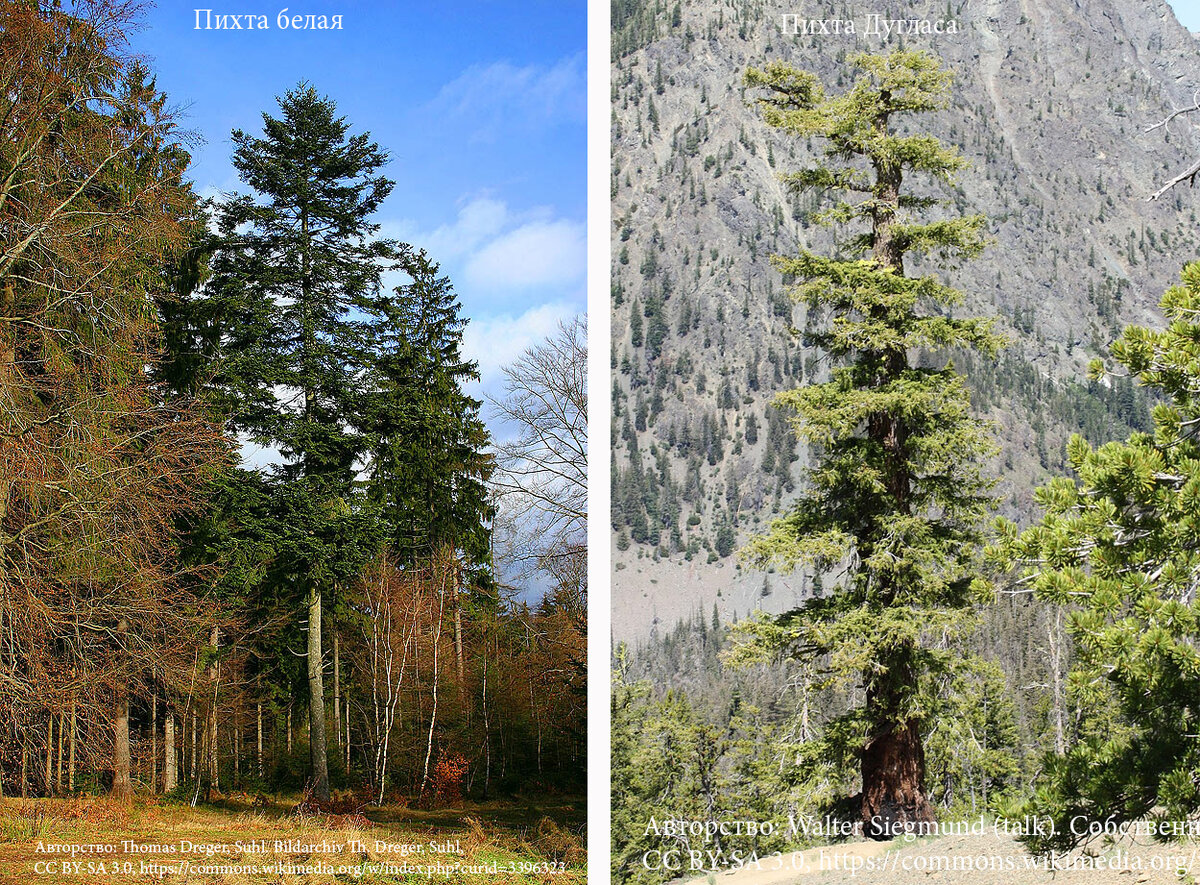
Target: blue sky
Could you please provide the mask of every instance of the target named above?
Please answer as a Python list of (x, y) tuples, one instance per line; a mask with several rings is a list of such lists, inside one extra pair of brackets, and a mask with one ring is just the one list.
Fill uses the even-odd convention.
[[(586, 3), (582, 0), (480, 0), (476, 2), (296, 2), (213, 4), (213, 13), (251, 13), (268, 16), (269, 30), (196, 30), (195, 0), (185, 3), (162, 1), (145, 15), (145, 27), (131, 38), (132, 50), (149, 56), (160, 86), (183, 111), (183, 124), (204, 139), (194, 150), (192, 175), (197, 191), (206, 195), (243, 189), (230, 163), (232, 128), (261, 133), (261, 112), (277, 112), (275, 98), (304, 79), (333, 99), (356, 133), (366, 130), (393, 158), (386, 172), (397, 185), (378, 217), (384, 233), (424, 247), (454, 282), (470, 322), (466, 335), (467, 354), (480, 361), (484, 392), (496, 392), (499, 368), (554, 330), (559, 320), (586, 309), (585, 285), (586, 153)], [(287, 5), (292, 13), (341, 14), (342, 31), (279, 30), (275, 16)]]
[(1200, 31), (1200, 0), (1168, 0), (1169, 4), (1175, 13), (1178, 20), (1193, 32)]

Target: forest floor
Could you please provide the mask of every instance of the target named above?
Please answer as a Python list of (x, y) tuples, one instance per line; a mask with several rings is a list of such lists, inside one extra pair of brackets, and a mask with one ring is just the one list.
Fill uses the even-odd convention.
[(234, 885), (258, 883), (411, 882), (582, 885), (587, 878), (582, 800), (464, 802), (453, 808), (419, 809), (393, 805), (366, 809), (363, 814), (297, 814), (287, 800), (232, 802), (198, 807), (140, 797), (129, 804), (100, 799), (0, 799), (0, 883), (108, 883), (115, 882), (228, 883)]
[(827, 885), (834, 883), (860, 883), (866, 885), (1068, 885), (1192, 885), (1200, 879), (1200, 843), (1190, 842), (1165, 845), (1145, 839), (1129, 839), (1093, 845), (1053, 861), (1033, 856), (1010, 836), (990, 834), (949, 836), (890, 842), (852, 841), (761, 858), (758, 864), (690, 879), (690, 885)]

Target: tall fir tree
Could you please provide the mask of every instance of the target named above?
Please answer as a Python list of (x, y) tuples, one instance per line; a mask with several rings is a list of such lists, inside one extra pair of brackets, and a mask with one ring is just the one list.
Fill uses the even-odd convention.
[[(1022, 532), (1011, 521), (1000, 520), (1000, 539), (991, 551), (1004, 566), (1024, 566), (1020, 582), (1039, 598), (1065, 609), (1067, 629), (1074, 642), (1072, 667), (1066, 686), (1077, 711), (1064, 753), (1049, 754), (1030, 811), (1055, 823), (1027, 840), (1039, 850), (1072, 848), (1087, 831), (1079, 821), (1129, 821), (1153, 814), (1168, 822), (1194, 820), (1200, 809), (1200, 650), (1195, 642), (1200, 623), (1197, 576), (1200, 571), (1200, 438), (1200, 263), (1190, 263), (1160, 304), (1169, 325), (1161, 331), (1129, 326), (1112, 348), (1113, 359), (1130, 375), (1161, 396), (1152, 413), (1153, 432), (1136, 432), (1127, 440), (1093, 448), (1078, 434), (1068, 442), (1067, 457), (1075, 476), (1055, 478), (1034, 496), (1045, 512), (1040, 522)], [(1099, 378), (1104, 368), (1097, 360), (1091, 371)]]
[(460, 305), (450, 282), (423, 250), (405, 250), (397, 265), (408, 281), (397, 287), (387, 309), (388, 323), (377, 330), (379, 357), (373, 368), (370, 391), (364, 399), (360, 426), (370, 442), (368, 494), (379, 508), (391, 545), (403, 564), (412, 564), (445, 547), (458, 551), (474, 568), (487, 563), (490, 537), (487, 527), (492, 513), (487, 484), (493, 469), (493, 456), (484, 453), (490, 438), (480, 415), (480, 401), (464, 393), (463, 385), (479, 380), (478, 366), (460, 353), (466, 321), (460, 316)]
[(234, 130), (234, 166), (254, 194), (231, 198), (218, 209), (220, 245), (213, 258), (209, 291), (224, 334), (218, 382), (229, 398), (230, 426), (261, 446), (278, 448), (281, 458), (271, 471), (285, 517), (281, 578), (303, 590), (307, 638), (310, 747), (314, 796), (329, 799), (322, 662), (322, 604), (337, 584), (352, 575), (362, 547), (350, 504), (354, 492), (355, 466), (366, 446), (355, 420), (374, 355), (375, 328), (387, 322), (386, 298), (381, 291), (381, 272), (399, 253), (394, 242), (375, 238), (379, 227), (371, 219), (394, 185), (379, 172), (388, 157), (366, 134), (350, 135), (347, 120), (337, 116), (334, 103), (303, 83), (279, 99), (280, 117), (263, 114), (263, 138)]
[(750, 629), (750, 647), (825, 658), (833, 679), (860, 686), (862, 702), (829, 727), (826, 736), (859, 761), (862, 784), (860, 812), (866, 834), (883, 838), (933, 819), (924, 781), (925, 677), (949, 663), (943, 640), (970, 622), (972, 606), (988, 597), (991, 588), (978, 574), (982, 523), (992, 503), (981, 464), (994, 450), (986, 424), (972, 417), (963, 380), (948, 360), (914, 356), (965, 347), (993, 353), (1001, 344), (989, 321), (949, 316), (963, 296), (931, 275), (906, 276), (905, 259), (913, 253), (958, 260), (975, 256), (983, 247), (984, 220), (980, 215), (921, 222), (918, 214), (938, 201), (902, 192), (907, 174), (919, 172), (947, 182), (966, 164), (957, 151), (924, 134), (897, 134), (895, 117), (947, 107), (952, 77), (926, 52), (900, 51), (852, 58), (857, 77), (845, 93), (827, 98), (817, 76), (779, 63), (746, 72), (746, 85), (766, 94), (757, 100), (767, 124), (795, 137), (824, 139), (826, 163), (784, 176), (791, 188), (840, 195), (815, 220), (853, 228), (843, 256), (825, 257), (802, 248), (796, 257), (775, 257), (777, 270), (797, 281), (791, 295), (827, 323), (810, 340), (836, 360), (831, 380), (780, 394), (777, 405), (795, 412), (796, 431), (812, 446), (814, 461), (795, 509), (750, 544), (747, 553), (757, 564), (793, 568), (800, 564), (841, 575), (825, 595), (773, 620), (757, 620)]

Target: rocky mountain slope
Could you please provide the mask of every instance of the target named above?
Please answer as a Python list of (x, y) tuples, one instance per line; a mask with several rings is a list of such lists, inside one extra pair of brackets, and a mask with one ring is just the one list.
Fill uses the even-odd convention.
[[(1002, 451), (995, 464), (1004, 513), (1028, 518), (1032, 488), (1061, 466), (1063, 443), (1077, 429), (1095, 441), (1124, 436), (1145, 422), (1146, 397), (1127, 382), (1088, 383), (1083, 367), (1129, 322), (1156, 323), (1156, 304), (1184, 262), (1197, 257), (1196, 194), (1183, 185), (1155, 203), (1145, 198), (1200, 153), (1198, 132), (1187, 119), (1144, 132), (1200, 88), (1200, 44), (1177, 22), (1164, 0), (953, 0), (949, 3), (819, 0), (779, 5), (751, 0), (615, 0), (612, 111), (613, 284), (613, 627), (615, 639), (636, 639), (697, 609), (733, 616), (760, 606), (776, 611), (796, 603), (811, 589), (811, 576), (766, 574), (738, 567), (734, 550), (792, 499), (806, 458), (771, 401), (774, 392), (825, 377), (826, 361), (795, 334), (808, 320), (790, 301), (768, 256), (806, 245), (831, 248), (830, 233), (807, 222), (816, 198), (790, 195), (777, 176), (810, 163), (816, 145), (781, 136), (763, 124), (740, 83), (745, 67), (777, 58), (819, 72), (831, 93), (848, 80), (848, 55), (900, 46), (929, 48), (957, 75), (951, 108), (912, 123), (961, 148), (973, 165), (955, 185), (935, 191), (950, 203), (944, 211), (988, 215), (993, 242), (982, 258), (960, 268), (928, 268), (967, 293), (967, 312), (996, 316), (1013, 343), (997, 362), (960, 356), (980, 411), (996, 420)], [(955, 34), (865, 35), (871, 13), (887, 18), (955, 21)], [(812, 21), (855, 21), (856, 34), (840, 32), (784, 34), (785, 13)]]

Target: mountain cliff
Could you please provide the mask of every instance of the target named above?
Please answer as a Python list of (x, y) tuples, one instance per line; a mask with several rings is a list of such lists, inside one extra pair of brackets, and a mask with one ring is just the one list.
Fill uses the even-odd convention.
[(926, 47), (956, 74), (951, 107), (907, 123), (959, 147), (973, 165), (951, 187), (915, 186), (946, 201), (945, 213), (984, 213), (992, 241), (982, 258), (960, 267), (914, 266), (911, 273), (935, 272), (967, 295), (966, 313), (995, 316), (1012, 343), (997, 361), (959, 355), (977, 410), (995, 421), (1002, 450), (994, 465), (1003, 512), (1019, 519), (1032, 515), (1032, 489), (1062, 466), (1064, 441), (1077, 430), (1096, 443), (1146, 425), (1147, 398), (1127, 381), (1088, 382), (1084, 368), (1127, 323), (1158, 324), (1158, 298), (1198, 250), (1194, 194), (1183, 184), (1155, 202), (1146, 198), (1200, 155), (1200, 135), (1187, 117), (1147, 133), (1173, 109), (1193, 104), (1200, 81), (1200, 46), (1161, 0), (979, 0), (945, 3), (853, 3), (810, 0), (792, 7), (745, 0), (615, 1), (612, 92), (613, 628), (615, 638), (635, 640), (694, 611), (718, 609), (724, 619), (760, 607), (778, 611), (803, 599), (816, 577), (759, 573), (737, 566), (736, 548), (793, 500), (806, 457), (771, 400), (775, 392), (826, 377), (828, 360), (802, 343), (808, 317), (788, 299), (784, 282), (768, 261), (773, 253), (836, 248), (829, 231), (809, 223), (818, 198), (790, 194), (778, 176), (810, 164), (819, 145), (780, 135), (763, 124), (741, 84), (745, 68), (775, 59), (816, 71), (832, 93), (849, 81), (848, 59), (854, 52)]

